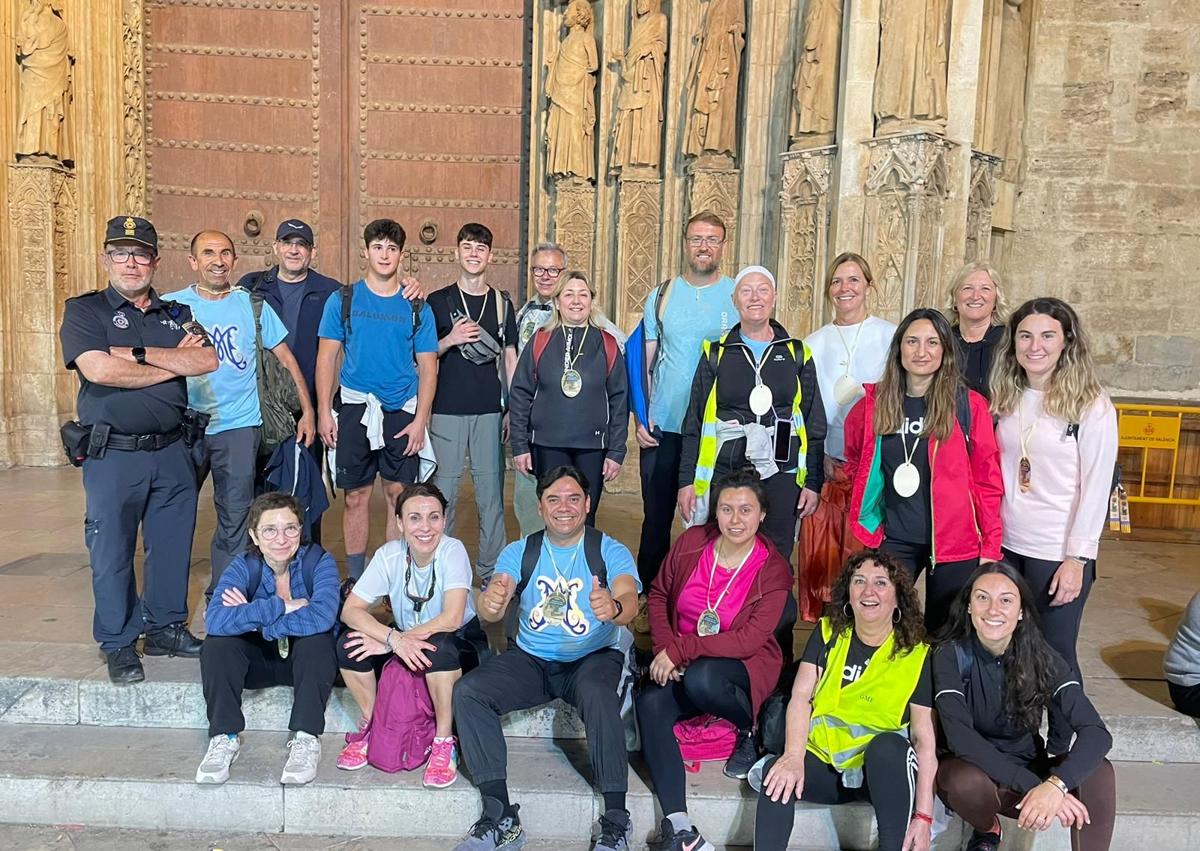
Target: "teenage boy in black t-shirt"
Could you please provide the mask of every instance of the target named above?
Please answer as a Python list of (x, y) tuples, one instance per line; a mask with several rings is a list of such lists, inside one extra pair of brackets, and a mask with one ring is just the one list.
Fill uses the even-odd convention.
[(453, 534), (456, 503), (465, 463), (468, 457), (480, 521), (480, 542), (475, 571), (482, 577), (489, 577), (506, 542), (503, 499), (505, 427), (503, 417), (507, 389), (516, 366), (518, 337), (514, 312), (507, 293), (487, 284), (486, 275), (491, 256), (492, 233), (485, 225), (468, 222), (458, 232), (456, 254), (461, 272), (457, 283), (431, 294), (428, 302), (434, 314), (438, 336), (439, 376), (429, 431), (438, 464), (434, 482), (448, 499), (446, 533)]

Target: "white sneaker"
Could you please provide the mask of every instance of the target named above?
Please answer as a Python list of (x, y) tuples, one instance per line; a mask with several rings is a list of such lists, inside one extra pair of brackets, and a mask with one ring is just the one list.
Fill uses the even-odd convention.
[(236, 759), (240, 752), (240, 739), (236, 736), (231, 737), (226, 734), (219, 734), (211, 738), (205, 755), (196, 772), (196, 782), (202, 784), (222, 784), (228, 779), (230, 766)]
[(309, 783), (315, 778), (321, 754), (321, 739), (302, 732), (298, 732), (287, 743), (290, 752), (280, 780), (283, 785), (301, 785)]

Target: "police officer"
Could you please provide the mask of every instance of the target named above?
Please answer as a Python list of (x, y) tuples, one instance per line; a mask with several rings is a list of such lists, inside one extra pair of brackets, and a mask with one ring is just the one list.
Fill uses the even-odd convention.
[[(144, 652), (150, 655), (199, 656), (201, 642), (186, 629), (188, 580), (197, 502), (195, 473), (185, 441), (186, 377), (213, 372), (218, 366), (216, 353), (186, 306), (160, 298), (150, 285), (159, 262), (157, 233), (149, 220), (123, 215), (108, 221), (101, 261), (108, 275), (108, 287), (67, 300), (60, 335), (65, 365), (79, 373), (78, 422), (63, 427), (67, 453), (82, 464), (86, 500), (85, 541), (90, 553), (95, 607), (93, 633), (107, 659), (110, 680), (119, 684), (141, 682), (145, 675), (135, 646), (139, 635), (145, 631)], [(138, 526), (142, 525), (145, 560), (143, 595), (139, 596), (133, 562)]]

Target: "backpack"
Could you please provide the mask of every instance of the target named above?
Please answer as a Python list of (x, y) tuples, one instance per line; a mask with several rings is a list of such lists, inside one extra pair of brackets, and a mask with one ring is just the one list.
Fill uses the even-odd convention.
[(262, 423), (261, 432), (262, 448), (269, 449), (280, 444), (296, 433), (296, 417), (301, 410), (298, 390), (292, 376), (271, 350), (263, 346), (261, 316), (265, 299), (264, 294), (256, 288), (250, 294), (256, 332), (255, 345), (258, 368), (257, 373), (257, 386)]
[(684, 762), (685, 770), (691, 773), (699, 773), (701, 761), (726, 761), (735, 749), (738, 729), (732, 722), (709, 714), (705, 714), (677, 722), (672, 728)]
[[(607, 568), (601, 554), (601, 548), (603, 533), (595, 528), (585, 526), (583, 542), (585, 559), (592, 574), (600, 580), (601, 586), (608, 587)], [(514, 598), (519, 599), (529, 582), (538, 562), (544, 538), (544, 529), (530, 535), (526, 538), (522, 558), (521, 578), (514, 593)]]
[[(535, 377), (536, 376), (538, 364), (552, 337), (552, 332), (540, 327), (535, 333), (532, 342), (532, 356)], [(620, 353), (617, 341), (613, 335), (601, 329), (597, 329), (602, 335), (606, 361), (606, 375), (611, 373), (616, 363)]]
[(650, 378), (662, 352), (665, 337), (662, 319), (673, 288), (674, 278), (662, 282), (657, 289), (654, 314), (659, 343), (652, 358), (647, 358), (645, 353), (648, 345), (645, 315), (626, 340), (626, 365), (630, 398), (630, 409), (639, 423), (649, 429)]
[(387, 773), (419, 769), (428, 760), (436, 731), (435, 714), (424, 674), (411, 672), (400, 659), (393, 655), (386, 662), (380, 677), (375, 707), (369, 726), (358, 737), (369, 735), (368, 763)]
[[(1110, 488), (1110, 500), (1115, 496), (1122, 500), (1127, 500), (1123, 484), (1122, 471), (1119, 463), (1115, 463)], [(1067, 424), (1066, 435), (1075, 439), (1077, 446), (1079, 438), (1080, 423), (1076, 422)], [(1121, 531), (1126, 531), (1122, 527)]]
[[(309, 544), (304, 547), (300, 555), (302, 580), (310, 599), (313, 593), (315, 569), (325, 551), (319, 545)], [(253, 601), (261, 582), (262, 568), (262, 561), (257, 557), (247, 555), (245, 559), (249, 572), (249, 582), (245, 594), (247, 601)]]

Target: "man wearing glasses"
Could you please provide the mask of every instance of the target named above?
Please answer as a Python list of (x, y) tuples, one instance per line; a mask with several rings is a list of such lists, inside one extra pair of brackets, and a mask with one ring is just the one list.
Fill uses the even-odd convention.
[[(647, 346), (646, 362), (655, 364), (650, 377), (649, 411), (650, 425), (638, 423), (636, 437), (639, 447), (644, 516), (638, 553), (638, 568), (643, 588), (649, 589), (669, 548), (675, 508), (672, 494), (677, 493), (682, 441), (682, 423), (688, 404), (692, 382), (701, 353), (702, 341), (716, 339), (737, 321), (732, 301), (734, 281), (720, 272), (726, 233), (724, 222), (712, 212), (703, 211), (691, 217), (685, 226), (684, 238), (685, 273), (651, 292), (644, 307)], [(661, 312), (656, 302), (666, 293)], [(661, 328), (654, 318), (661, 313)]]
[[(108, 276), (107, 288), (67, 300), (60, 335), (65, 365), (79, 374), (78, 421), (63, 426), (64, 445), (72, 462), (81, 466), (86, 497), (85, 540), (90, 555), (95, 609), (92, 633), (106, 656), (110, 681), (124, 685), (145, 680), (135, 641), (145, 631), (145, 654), (197, 657), (202, 644), (186, 629), (188, 582), (197, 503), (194, 467), (183, 439), (187, 394), (186, 378), (214, 372), (219, 365), (215, 350), (187, 306), (160, 298), (150, 285), (159, 262), (157, 233), (149, 220), (120, 215), (108, 222), (101, 260)], [(138, 526), (142, 526), (145, 557), (143, 594), (139, 596), (133, 562)]]

